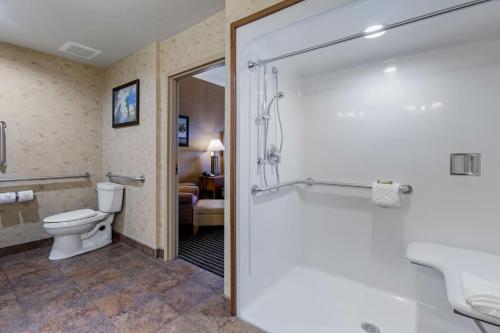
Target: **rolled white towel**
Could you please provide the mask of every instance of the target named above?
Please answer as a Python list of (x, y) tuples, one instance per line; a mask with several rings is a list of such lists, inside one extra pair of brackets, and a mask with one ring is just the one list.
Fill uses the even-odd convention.
[(372, 196), (371, 200), (372, 204), (380, 206), (386, 208), (400, 208), (400, 196), (399, 192), (400, 188), (400, 184), (396, 183), (386, 183), (375, 181), (372, 185)]
[(462, 281), (465, 299), (466, 303), (472, 307), (475, 310), (483, 314), (491, 316), (500, 319), (500, 285), (494, 283), (466, 272), (462, 272)]

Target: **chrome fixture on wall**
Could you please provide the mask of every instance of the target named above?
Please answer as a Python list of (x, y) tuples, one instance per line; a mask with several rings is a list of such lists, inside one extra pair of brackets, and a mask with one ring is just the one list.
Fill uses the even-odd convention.
[(6, 162), (6, 129), (7, 125), (4, 121), (0, 121), (0, 169), (5, 169), (7, 165)]
[(17, 182), (32, 181), (36, 181), (57, 180), (67, 179), (78, 178), (83, 178), (87, 179), (91, 177), (90, 173), (86, 172), (83, 174), (74, 175), (54, 176), (30, 177), (26, 177), (6, 178), (0, 178), (0, 183), (9, 182)]
[(138, 181), (144, 183), (145, 181), (145, 177), (142, 175), (138, 177), (129, 176), (113, 174), (111, 172), (107, 172), (109, 173), (106, 173), (106, 177), (108, 177), (111, 182), (111, 178), (126, 180), (134, 181)]
[(471, 176), (480, 176), (481, 160), (481, 153), (455, 153), (450, 155), (450, 175)]
[(32, 190), (23, 190), (25, 191), (7, 192), (0, 192), (0, 205), (6, 204), (10, 204), (24, 202), (32, 201), (36, 199), (36, 194), (37, 193)]
[[(275, 66), (272, 69), (273, 78), (274, 82), (273, 95), (269, 102), (267, 99), (267, 70), (266, 66), (262, 66), (259, 73), (259, 83), (262, 83), (262, 100), (259, 104), (259, 112), (257, 122), (260, 126), (259, 135), (258, 169), (261, 174), (263, 186), (269, 186), (270, 182), (268, 171), (269, 167), (275, 172), (276, 183), (280, 184), (279, 167), (281, 160), (281, 155), (284, 137), (279, 105), (279, 100), (285, 97), (285, 93), (279, 90), (278, 79), (278, 70)], [(269, 134), (270, 123), (273, 118), (271, 109), (274, 105), (274, 113), (279, 131), (279, 138), (278, 142), (270, 143)]]

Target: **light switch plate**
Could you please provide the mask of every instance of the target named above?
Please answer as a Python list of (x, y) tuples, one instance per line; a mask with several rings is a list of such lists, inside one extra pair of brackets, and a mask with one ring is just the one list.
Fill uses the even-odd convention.
[(481, 160), (481, 153), (454, 153), (450, 155), (450, 175), (475, 176), (480, 176)]

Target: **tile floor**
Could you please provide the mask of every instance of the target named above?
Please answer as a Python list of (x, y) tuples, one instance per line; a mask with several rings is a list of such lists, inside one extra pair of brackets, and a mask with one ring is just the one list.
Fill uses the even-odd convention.
[(224, 279), (181, 260), (177, 260), (168, 263), (146, 257), (136, 250), (122, 243), (117, 243), (94, 252), (59, 261), (51, 261), (47, 259), (50, 248), (39, 249), (0, 258), (0, 332), (90, 332), (94, 333), (105, 332), (157, 332), (208, 333), (212, 332), (231, 333), (239, 332), (258, 333), (263, 332), (240, 320), (229, 315), (227, 301), (222, 295)]

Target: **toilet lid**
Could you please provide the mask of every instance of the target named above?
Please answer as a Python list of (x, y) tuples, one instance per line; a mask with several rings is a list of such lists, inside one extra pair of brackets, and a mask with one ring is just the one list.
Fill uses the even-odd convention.
[(97, 212), (93, 210), (89, 209), (82, 209), (80, 210), (70, 211), (58, 214), (52, 216), (46, 217), (43, 221), (47, 223), (64, 222), (79, 220), (88, 218), (93, 217), (97, 215)]

